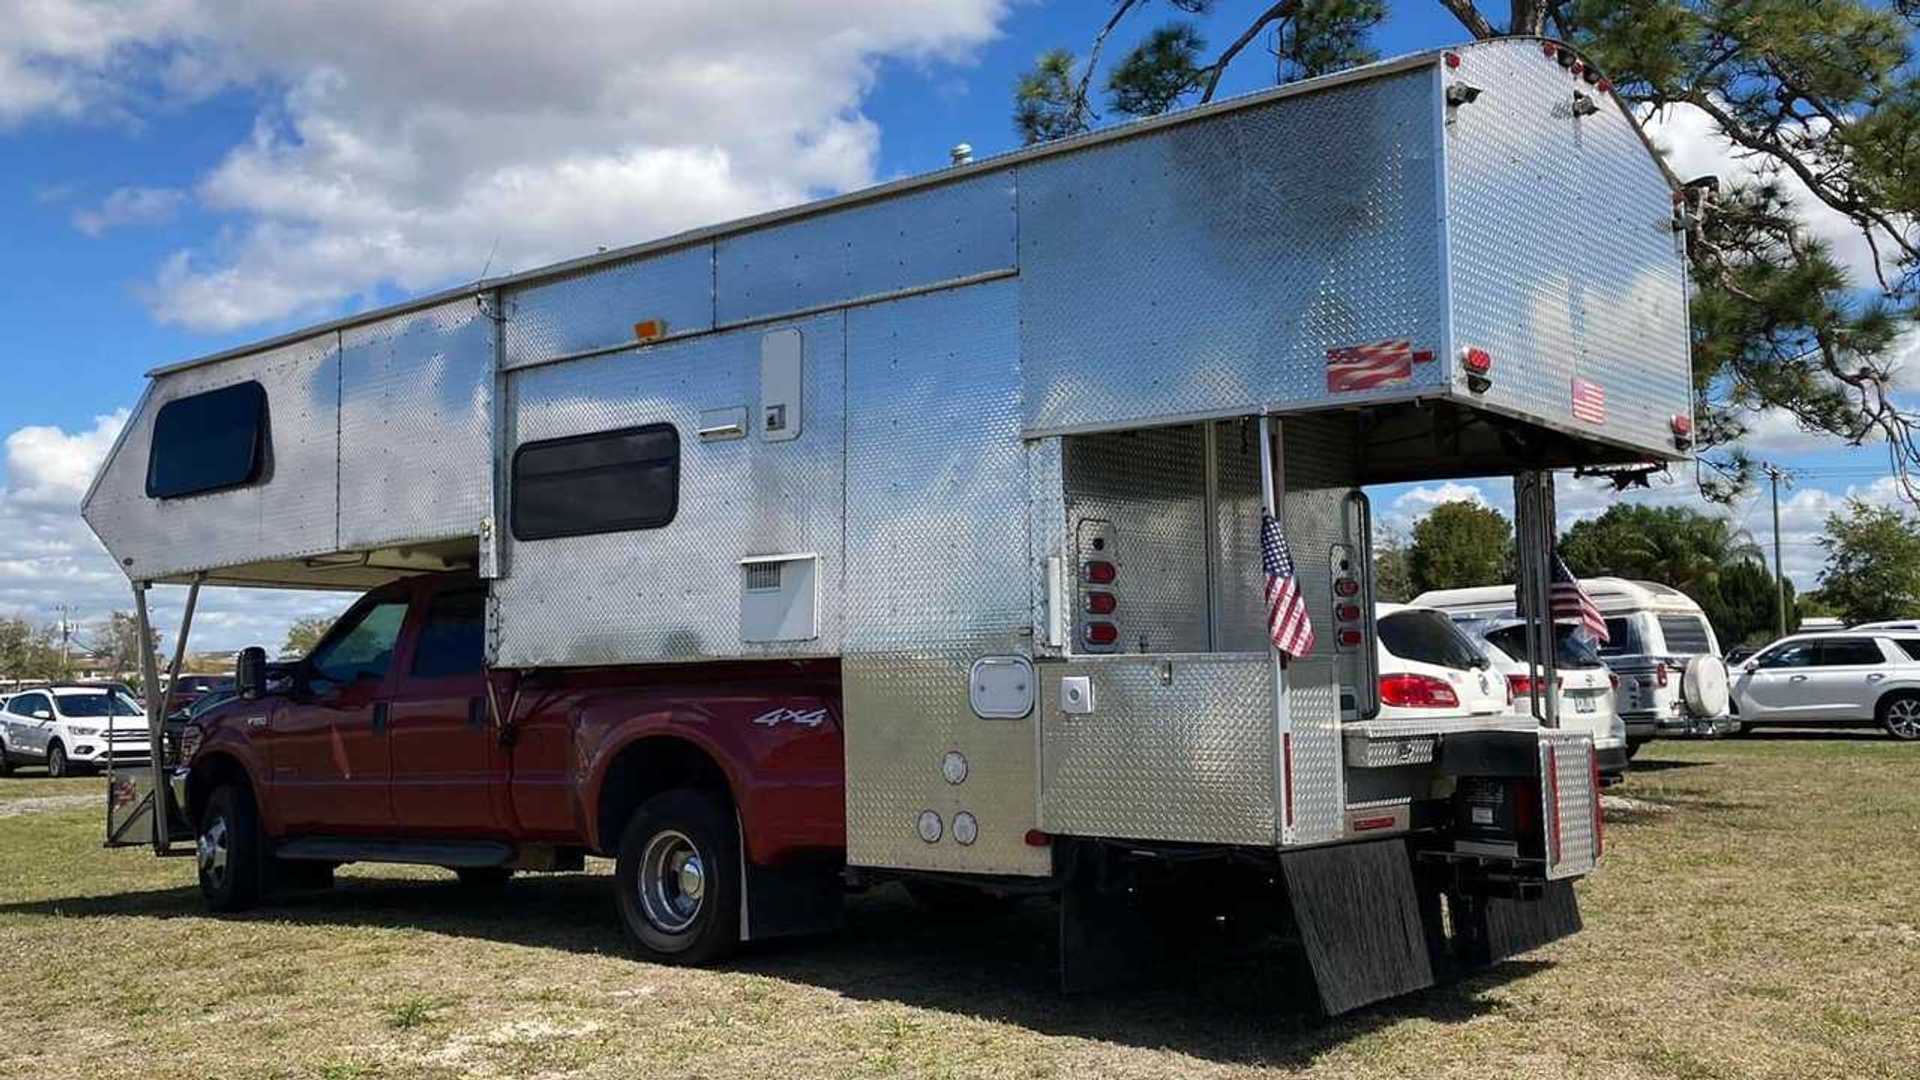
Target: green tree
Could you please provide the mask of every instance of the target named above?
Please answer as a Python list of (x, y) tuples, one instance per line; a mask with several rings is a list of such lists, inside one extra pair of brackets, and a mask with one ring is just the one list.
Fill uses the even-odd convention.
[(1872, 506), (1859, 500), (1850, 500), (1844, 512), (1829, 516), (1821, 544), (1828, 554), (1821, 577), (1820, 600), (1849, 623), (1920, 615), (1920, 519), (1892, 509)]
[(1386, 602), (1408, 602), (1416, 593), (1412, 581), (1407, 544), (1401, 533), (1388, 525), (1377, 528), (1374, 544), (1374, 573), (1375, 599)]
[(1502, 584), (1513, 580), (1514, 540), (1511, 524), (1500, 512), (1474, 502), (1461, 500), (1439, 504), (1414, 526), (1407, 559), (1412, 592), (1416, 594), (1429, 590)]
[(1697, 598), (1712, 624), (1723, 648), (1741, 644), (1761, 644), (1775, 639), (1779, 612), (1777, 607), (1784, 591), (1788, 633), (1794, 632), (1800, 622), (1792, 582), (1784, 582), (1784, 588), (1777, 588), (1774, 576), (1761, 564), (1750, 559), (1739, 559), (1724, 568), (1718, 576), (1716, 588), (1708, 595)]
[[(137, 618), (129, 612), (112, 612), (109, 617), (93, 627), (89, 635), (93, 653), (108, 666), (116, 677), (124, 676), (137, 692), (144, 693), (144, 672), (140, 651), (140, 639)], [(165, 636), (158, 631), (154, 631), (154, 647), (156, 651), (156, 664), (163, 662), (161, 651)]]
[(1705, 606), (1719, 597), (1722, 573), (1739, 562), (1761, 564), (1764, 553), (1748, 534), (1736, 531), (1727, 518), (1682, 507), (1654, 507), (1619, 502), (1598, 518), (1576, 522), (1559, 540), (1559, 552), (1574, 573), (1583, 577), (1606, 575), (1651, 581), (1677, 588)]
[(334, 617), (316, 616), (297, 620), (290, 626), (280, 652), (281, 659), (303, 658), (307, 656), (336, 621)]
[[(1893, 398), (1898, 336), (1920, 318), (1920, 105), (1920, 65), (1913, 63), (1912, 27), (1920, 23), (1920, 3), (1819, 0), (1512, 0), (1502, 26), (1474, 0), (1437, 0), (1474, 38), (1549, 34), (1572, 43), (1608, 77), (1624, 103), (1643, 115), (1683, 105), (1705, 112), (1730, 150), (1761, 168), (1756, 181), (1692, 187), (1689, 219), (1693, 280), (1693, 372), (1707, 495), (1723, 498), (1749, 485), (1754, 467), (1737, 445), (1750, 420), (1766, 409), (1785, 409), (1804, 428), (1851, 444), (1883, 440), (1910, 499), (1920, 502), (1913, 469), (1920, 464), (1919, 415)], [(1258, 40), (1274, 55), (1280, 82), (1331, 71), (1373, 58), (1367, 38), (1389, 14), (1385, 0), (1280, 0), (1229, 26), (1228, 44), (1210, 56), (1198, 21), (1215, 15), (1212, 0), (1164, 0), (1175, 16), (1107, 69), (1107, 109), (1126, 116), (1149, 115), (1215, 97), (1222, 74)], [(1085, 132), (1098, 122), (1093, 86), (1108, 41), (1125, 19), (1160, 6), (1156, 0), (1115, 0), (1084, 58), (1059, 48), (1044, 54), (1015, 87), (1015, 125), (1029, 143)], [(1819, 208), (1845, 221), (1883, 258), (1872, 282), (1852, 281), (1825, 245), (1809, 234), (1782, 180), (1788, 175), (1804, 185)]]

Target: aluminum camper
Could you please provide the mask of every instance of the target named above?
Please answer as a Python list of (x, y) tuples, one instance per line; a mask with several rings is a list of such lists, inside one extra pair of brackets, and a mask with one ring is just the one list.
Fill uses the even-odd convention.
[[(1595, 869), (1602, 829), (1590, 739), (1543, 716), (1383, 722), (1376, 717), (1368, 483), (1514, 474), (1528, 583), (1545, 589), (1554, 469), (1638, 466), (1681, 458), (1690, 405), (1683, 252), (1673, 182), (1627, 112), (1564, 45), (1519, 38), (1422, 53), (457, 290), (157, 371), (84, 507), (140, 600), (157, 584), (353, 590), (415, 608), (397, 637), (355, 659), (356, 697), (310, 661), (275, 669), (243, 656), (242, 699), (197, 721), (177, 766), (113, 780), (114, 836), (197, 853), (208, 877), (384, 857), (495, 870), (567, 866), (585, 852), (621, 855), (620, 910), (643, 953), (704, 960), (724, 950), (674, 951), (690, 925), (724, 944), (833, 925), (841, 888), (891, 880), (1058, 897), (1064, 981), (1094, 984), (1143, 944), (1145, 910), (1212, 916), (1215, 901), (1251, 895), (1301, 938), (1326, 1008), (1336, 1011), (1430, 984), (1455, 964), (1500, 959), (1577, 929), (1571, 881)], [(470, 750), (484, 816), (455, 820), (421, 794), (433, 737), (410, 692), (432, 596), (480, 591), (472, 681), (436, 691), (438, 729)], [(1318, 637), (1308, 655), (1278, 658), (1266, 635), (1260, 526), (1268, 509), (1281, 521)], [(346, 822), (330, 797), (359, 752), (388, 767), (385, 823)]]

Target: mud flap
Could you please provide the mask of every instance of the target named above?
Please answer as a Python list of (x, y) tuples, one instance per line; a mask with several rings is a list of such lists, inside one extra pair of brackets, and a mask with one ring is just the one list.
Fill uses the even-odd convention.
[(1153, 965), (1147, 954), (1158, 940), (1146, 915), (1125, 891), (1105, 887), (1089, 873), (1076, 874), (1060, 895), (1058, 957), (1061, 990), (1067, 995), (1115, 988), (1141, 982)]
[(1548, 883), (1540, 897), (1524, 900), (1454, 894), (1449, 897), (1456, 955), (1466, 967), (1483, 967), (1500, 962), (1579, 932), (1583, 926), (1571, 880)]
[(740, 937), (742, 941), (758, 941), (781, 937), (827, 933), (840, 929), (844, 923), (844, 884), (837, 864), (802, 862), (794, 865), (775, 867), (761, 866), (742, 860), (743, 883)]
[(1281, 862), (1283, 878), (1323, 1008), (1330, 1016), (1434, 985), (1435, 979), (1409, 852), (1403, 840), (1347, 845), (1282, 853)]

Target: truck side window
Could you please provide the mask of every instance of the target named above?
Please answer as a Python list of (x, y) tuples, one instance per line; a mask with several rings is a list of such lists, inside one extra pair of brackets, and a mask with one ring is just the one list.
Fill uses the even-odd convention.
[(658, 528), (668, 525), (676, 517), (679, 485), (679, 437), (671, 423), (652, 425), (525, 444), (517, 451), (513, 460), (511, 510), (513, 535), (520, 542)]
[(483, 667), (486, 593), (482, 590), (467, 590), (442, 594), (434, 598), (416, 649), (411, 674), (417, 678), (430, 679), (478, 673)]
[(343, 686), (368, 678), (381, 678), (386, 674), (408, 609), (405, 601), (389, 601), (376, 604), (366, 609), (351, 626), (343, 628), (317, 649), (311, 661), (316, 689), (324, 689), (324, 684)]

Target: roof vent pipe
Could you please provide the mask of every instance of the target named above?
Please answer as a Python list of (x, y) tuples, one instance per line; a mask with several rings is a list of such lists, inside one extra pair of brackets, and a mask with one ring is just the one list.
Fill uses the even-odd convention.
[(973, 149), (970, 144), (963, 142), (955, 145), (950, 149), (951, 165), (958, 166), (969, 164), (973, 161)]

